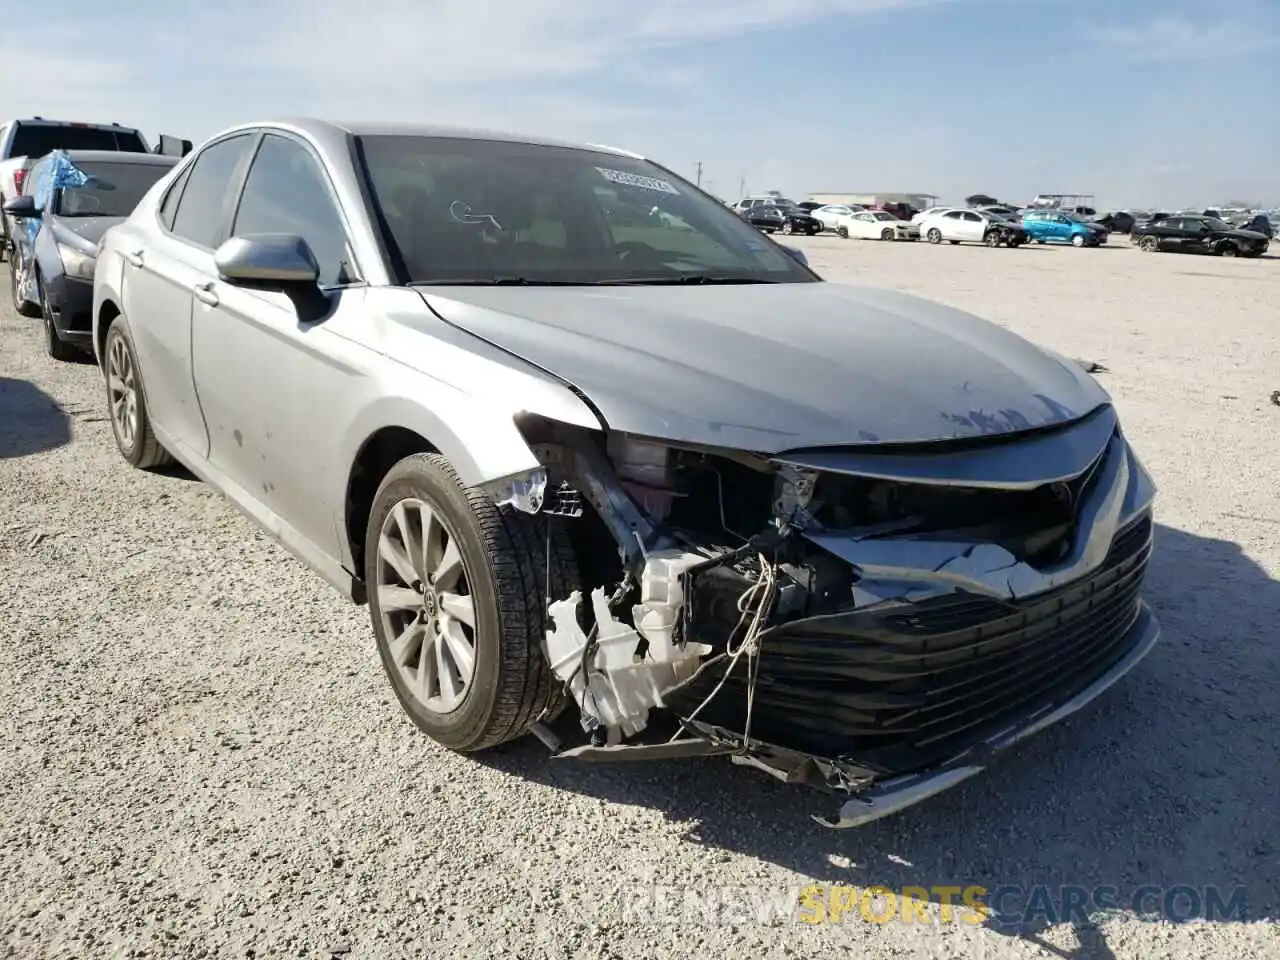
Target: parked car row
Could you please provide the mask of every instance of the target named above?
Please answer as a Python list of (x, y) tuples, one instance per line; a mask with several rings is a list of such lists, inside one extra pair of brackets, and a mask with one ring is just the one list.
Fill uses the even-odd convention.
[[(1020, 209), (996, 202), (960, 207), (936, 206), (914, 213), (908, 223), (886, 210), (873, 210), (854, 204), (818, 204), (811, 201), (799, 203), (774, 195), (744, 198), (731, 206), (746, 220), (764, 232), (802, 233), (835, 232), (839, 237), (888, 241), (924, 239), (932, 243), (977, 243), (1014, 248), (1031, 241), (1039, 244), (1062, 243), (1080, 247), (1097, 247), (1107, 244), (1111, 233), (1123, 228), (1140, 248), (1147, 251), (1201, 252), (1224, 256), (1259, 257), (1267, 250), (1275, 231), (1265, 213), (1232, 223), (1212, 215), (1149, 214), (1140, 219), (1123, 212), (1095, 219), (1092, 206), (1054, 206), (1055, 195), (1040, 195), (1035, 205)], [(987, 195), (976, 195), (967, 199), (992, 200)]]
[[(898, 292), (825, 283), (804, 261), (666, 167), (626, 151), (443, 128), (303, 121), (250, 123), (220, 133), (162, 175), (96, 245), (90, 342), (101, 371), (104, 402), (121, 457), (141, 470), (181, 461), (354, 603), (367, 603), (379, 655), (399, 704), (420, 729), (453, 751), (479, 751), (534, 732), (560, 757), (607, 761), (728, 755), (843, 797), (832, 826), (855, 826), (899, 810), (976, 774), (999, 752), (1088, 704), (1130, 670), (1157, 642), (1160, 627), (1139, 594), (1152, 548), (1154, 485), (1124, 436), (1107, 392), (1084, 368), (974, 316)], [(81, 204), (95, 162), (70, 152), (50, 162), (79, 169), (59, 202)], [(579, 723), (547, 726), (567, 708)]]

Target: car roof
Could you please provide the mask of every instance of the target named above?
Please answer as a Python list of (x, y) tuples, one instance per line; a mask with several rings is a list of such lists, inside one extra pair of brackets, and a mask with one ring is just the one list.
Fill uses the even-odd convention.
[(65, 152), (72, 162), (86, 162), (105, 161), (119, 163), (150, 165), (160, 165), (173, 166), (182, 158), (159, 154), (120, 151), (100, 150), (71, 150)]
[(305, 133), (328, 148), (340, 149), (346, 136), (384, 136), (429, 137), (505, 142), (544, 146), (562, 147), (600, 152), (644, 160), (640, 154), (610, 146), (569, 142), (551, 138), (478, 128), (420, 123), (401, 123), (367, 121), (343, 122), (311, 117), (289, 117), (263, 120), (238, 125), (220, 132), (219, 136), (237, 131), (274, 127)]

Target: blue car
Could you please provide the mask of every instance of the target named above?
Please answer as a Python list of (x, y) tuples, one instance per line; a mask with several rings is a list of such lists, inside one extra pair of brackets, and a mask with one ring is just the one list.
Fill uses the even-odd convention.
[(92, 348), (91, 334), (93, 278), (98, 242), (107, 229), (125, 220), (148, 190), (172, 169), (180, 157), (155, 154), (108, 151), (55, 151), (35, 163), (26, 179), (23, 193), (4, 202), (4, 213), (15, 218), (10, 255), (11, 287), (15, 307), (23, 316), (43, 318), (47, 353), (56, 360), (69, 360)]
[(1023, 213), (1022, 226), (1031, 239), (1038, 243), (1058, 242), (1071, 244), (1077, 247), (1098, 246), (1107, 242), (1109, 231), (1102, 225), (1089, 222), (1071, 214), (1056, 210), (1034, 210)]

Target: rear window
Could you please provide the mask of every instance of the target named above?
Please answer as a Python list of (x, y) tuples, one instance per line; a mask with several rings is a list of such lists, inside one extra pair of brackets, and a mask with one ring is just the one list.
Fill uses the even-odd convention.
[(40, 157), (54, 150), (106, 150), (141, 153), (148, 152), (145, 144), (138, 132), (122, 128), (80, 127), (64, 124), (42, 124), (22, 123), (17, 125), (9, 151), (10, 156)]

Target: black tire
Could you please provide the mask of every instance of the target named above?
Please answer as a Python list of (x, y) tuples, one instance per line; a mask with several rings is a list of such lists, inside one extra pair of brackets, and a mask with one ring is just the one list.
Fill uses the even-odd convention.
[(783, 235), (790, 235), (794, 232), (794, 227), (790, 221), (786, 221), (782, 226), (781, 231)]
[(957, 240), (952, 240), (948, 241), (951, 245), (959, 245), (961, 241)]
[(847, 227), (843, 226), (839, 226), (836, 231), (839, 237), (846, 240), (849, 239), (849, 232)]
[(10, 255), (9, 259), (10, 267), (10, 278), (12, 302), (17, 313), (21, 316), (29, 318), (36, 318), (41, 315), (39, 304), (24, 300), (19, 295), (19, 285), (17, 273), (17, 265), (14, 257)]
[(1224, 243), (1219, 246), (1217, 250), (1218, 255), (1224, 257), (1233, 258), (1239, 256), (1239, 249), (1235, 244), (1229, 243)]
[(1158, 251), (1158, 240), (1154, 237), (1148, 236), (1144, 236), (1139, 239), (1139, 247), (1144, 252), (1153, 253)]
[(942, 241), (942, 236), (938, 228), (930, 228), (927, 232), (926, 237), (928, 241), (933, 244), (938, 244)]
[(79, 358), (81, 351), (61, 339), (57, 331), (52, 309), (45, 291), (41, 275), (37, 270), (35, 278), (41, 317), (44, 330), (45, 349), (48, 356), (56, 361), (69, 362)]
[[(508, 506), (498, 508), (488, 495), (463, 486), (448, 460), (436, 454), (417, 454), (400, 461), (386, 474), (375, 496), (365, 536), (364, 580), (369, 586), (369, 608), (380, 658), (402, 708), (422, 731), (442, 745), (460, 752), (478, 751), (520, 738), (546, 713), (554, 714), (564, 699), (542, 649), (548, 624), (547, 601), (565, 598), (580, 585), (573, 549), (561, 521), (529, 515)], [(377, 593), (380, 536), (385, 520), (398, 503), (411, 498), (428, 502), (438, 513), (461, 551), (476, 612), (475, 675), (461, 705), (448, 714), (432, 712), (413, 696), (393, 659)]]
[(881, 241), (891, 241), (895, 239), (895, 231), (890, 228), (882, 230), (881, 237)]
[[(103, 359), (104, 384), (106, 389), (109, 417), (118, 448), (123, 458), (136, 469), (149, 470), (173, 463), (173, 458), (156, 438), (151, 426), (146, 404), (145, 389), (134, 346), (123, 318), (117, 318), (110, 326), (105, 341)], [(113, 398), (110, 374), (113, 349), (122, 349), (127, 355), (133, 374), (137, 423), (132, 441), (124, 437), (113, 408)]]
[(993, 232), (988, 232), (984, 238), (984, 243), (988, 246), (993, 248), (1000, 246), (1002, 241), (1000, 236), (997, 232), (991, 231)]

